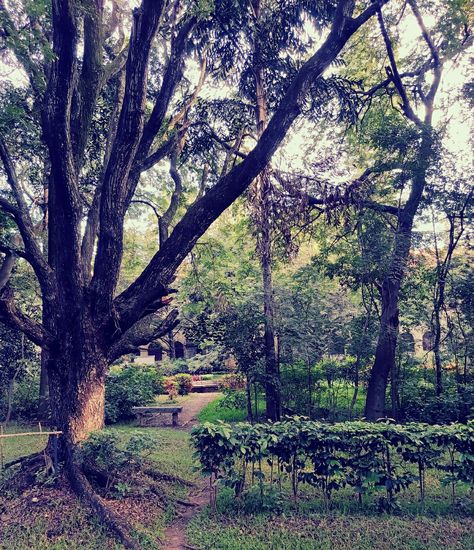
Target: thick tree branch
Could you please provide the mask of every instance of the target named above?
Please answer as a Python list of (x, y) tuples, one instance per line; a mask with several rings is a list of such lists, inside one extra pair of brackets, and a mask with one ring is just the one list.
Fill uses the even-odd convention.
[[(198, 239), (215, 219), (239, 196), (265, 167), (280, 144), (294, 121), (301, 112), (301, 101), (309, 85), (313, 83), (335, 59), (347, 41), (358, 28), (351, 16), (354, 8), (354, 3), (349, 0), (340, 0), (336, 12), (330, 33), (321, 47), (302, 67), (289, 86), (285, 95), (256, 146), (242, 162), (236, 166), (199, 200), (190, 207), (161, 249), (155, 255), (148, 266), (136, 281), (116, 299), (115, 304), (119, 317), (119, 325), (122, 331), (126, 330), (141, 318), (148, 305), (164, 294), (168, 285), (176, 270)], [(364, 22), (362, 17), (360, 24)]]
[(13, 293), (8, 286), (4, 286), (0, 291), (0, 322), (15, 330), (19, 330), (25, 334), (30, 340), (39, 346), (46, 348), (49, 344), (51, 339), (45, 329), (38, 323), (23, 313), (15, 306)]
[(167, 209), (159, 219), (159, 227), (160, 247), (162, 247), (168, 238), (170, 226), (177, 212), (179, 206), (179, 202), (183, 192), (183, 188), (182, 179), (177, 168), (177, 150), (175, 149), (171, 155), (170, 162), (170, 175), (174, 183), (174, 189)]
[(176, 147), (177, 143), (183, 138), (187, 130), (187, 128), (181, 129), (176, 133), (171, 136), (168, 140), (161, 145), (151, 154), (139, 165), (137, 167), (140, 173), (148, 170), (158, 163), (166, 157), (171, 154), (172, 150)]
[[(99, 182), (94, 192), (92, 202), (87, 215), (87, 220), (81, 247), (81, 255), (85, 281), (89, 282), (91, 278), (92, 260), (94, 248), (98, 232), (101, 196), (102, 182)], [(125, 75), (123, 70), (117, 77), (117, 86), (114, 107), (110, 118), (107, 135), (107, 141), (104, 156), (103, 166), (107, 166), (116, 134), (119, 116), (122, 108), (125, 91)]]
[(110, 306), (118, 278), (122, 252), (123, 222), (127, 206), (127, 185), (131, 168), (142, 136), (146, 93), (148, 61), (152, 42), (156, 33), (164, 5), (164, 0), (143, 0), (141, 7), (134, 11), (134, 20), (126, 68), (125, 94), (115, 139), (105, 173), (101, 194), (100, 222), (99, 235), (92, 285), (93, 291), (96, 295), (98, 309), (108, 311)]
[(5, 287), (9, 280), (15, 263), (15, 257), (14, 253), (10, 250), (6, 249), (3, 246), (0, 250), (4, 252), (5, 256), (0, 269), (0, 291)]
[[(383, 213), (386, 213), (397, 216), (401, 210), (397, 207), (391, 205), (381, 204), (374, 201), (364, 200), (362, 201), (358, 201), (353, 205), (358, 207), (372, 210)], [(348, 206), (345, 202), (341, 201), (329, 201), (325, 199), (308, 195), (308, 204), (311, 206), (324, 206), (330, 208), (336, 206)]]
[(47, 261), (41, 251), (36, 240), (34, 227), (32, 221), (28, 212), (28, 208), (11, 158), (7, 147), (3, 139), (0, 136), (0, 156), (6, 176), (16, 202), (16, 207), (4, 199), (0, 199), (0, 206), (12, 215), (17, 225), (23, 241), (28, 260), (31, 264), (39, 281), (43, 291), (50, 288), (52, 271)]
[(82, 164), (90, 127), (97, 99), (104, 81), (103, 76), (102, 55), (104, 38), (103, 17), (104, 0), (88, 0), (84, 6), (84, 50), (81, 70), (75, 96), (73, 122), (71, 126), (76, 165), (79, 171)]
[(163, 77), (162, 85), (151, 114), (144, 128), (137, 159), (140, 163), (147, 154), (154, 140), (161, 128), (163, 123), (171, 100), (175, 91), (177, 85), (181, 80), (183, 75), (184, 65), (183, 61), (186, 44), (190, 34), (196, 23), (195, 19), (191, 18), (182, 25), (171, 47), (171, 54), (166, 67)]

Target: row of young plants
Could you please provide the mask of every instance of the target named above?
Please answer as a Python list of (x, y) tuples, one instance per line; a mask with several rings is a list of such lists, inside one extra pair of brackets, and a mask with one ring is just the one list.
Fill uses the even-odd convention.
[(200, 461), (203, 473), (210, 475), (211, 493), (211, 505), (215, 505), (218, 485), (231, 486), (238, 497), (255, 484), (259, 484), (262, 497), (266, 487), (277, 485), (281, 490), (282, 482), (289, 481), (293, 498), (297, 502), (300, 485), (306, 484), (320, 489), (325, 500), (329, 501), (334, 491), (347, 487), (352, 488), (362, 504), (363, 495), (381, 492), (379, 504), (384, 510), (396, 506), (396, 494), (413, 484), (417, 485), (421, 502), (425, 497), (426, 470), (433, 469), (440, 473), (441, 482), (450, 488), (451, 499), (455, 500), (457, 483), (462, 482), (474, 487), (474, 422), (438, 426), (416, 423), (401, 425), (387, 423), (347, 422), (332, 425), (294, 417), (287, 420), (271, 424), (204, 424), (195, 428), (192, 435), (197, 457)]

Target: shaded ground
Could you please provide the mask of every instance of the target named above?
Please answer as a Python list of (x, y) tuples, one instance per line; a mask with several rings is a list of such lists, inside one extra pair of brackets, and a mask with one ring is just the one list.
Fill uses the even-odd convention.
[[(57, 479), (43, 477), (41, 473), (28, 488), (17, 490), (8, 483), (2, 488), (0, 482), (0, 550), (119, 550), (123, 548), (97, 520), (87, 507), (83, 506), (70, 489), (68, 482), (59, 475)], [(125, 496), (119, 494), (112, 487), (105, 499), (107, 504), (125, 522), (131, 526), (143, 547), (152, 550), (162, 546), (167, 525), (181, 510), (180, 502), (187, 502), (189, 488), (180, 483), (165, 479), (156, 481), (157, 495), (144, 492), (144, 486), (130, 478), (127, 482), (129, 490)], [(110, 429), (118, 433), (124, 445), (132, 435), (146, 434), (157, 440), (156, 450), (148, 457), (153, 470), (181, 478), (194, 485), (196, 478), (189, 442), (189, 434), (184, 430), (141, 428), (129, 425), (117, 425)]]

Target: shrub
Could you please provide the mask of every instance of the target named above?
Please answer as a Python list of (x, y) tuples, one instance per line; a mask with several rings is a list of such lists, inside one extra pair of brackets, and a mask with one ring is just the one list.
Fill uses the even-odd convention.
[(433, 423), (465, 422), (470, 418), (474, 411), (474, 389), (460, 386), (460, 388), (450, 388), (441, 395), (437, 397), (433, 391), (420, 391), (416, 394), (412, 395), (405, 395), (403, 405), (403, 412), (407, 420), (428, 422)]
[(172, 359), (165, 357), (160, 363), (158, 368), (158, 372), (163, 376), (171, 376), (188, 371), (188, 366), (185, 360), (181, 359)]
[[(248, 471), (252, 472), (251, 480), (257, 479), (262, 493), (268, 473), (261, 469), (264, 462), (270, 466), (269, 479), (271, 485), (275, 477), (288, 477), (296, 501), (300, 482), (318, 487), (326, 499), (330, 499), (332, 492), (347, 486), (352, 488), (361, 502), (363, 494), (384, 490), (387, 495), (378, 501), (385, 510), (395, 506), (395, 495), (417, 480), (421, 501), (424, 497), (426, 470), (431, 468), (443, 472), (442, 483), (451, 485), (451, 494), (454, 501), (456, 482), (461, 481), (474, 486), (474, 423), (438, 426), (416, 423), (397, 425), (384, 423), (348, 422), (333, 425), (310, 421), (295, 417), (291, 420), (269, 424), (205, 424), (194, 429), (191, 435), (204, 472), (210, 474), (213, 481), (220, 479), (235, 490), (237, 496), (242, 494), (248, 481)], [(211, 502), (215, 504), (215, 489), (211, 493)]]
[(140, 366), (127, 366), (118, 371), (110, 373), (107, 378), (106, 385), (106, 391), (105, 414), (107, 423), (112, 423), (132, 417), (131, 409), (135, 406), (143, 406), (153, 401), (156, 393), (161, 393), (163, 385), (154, 368), (148, 368)]
[(177, 383), (173, 377), (169, 377), (164, 380), (164, 388), (166, 393), (167, 393), (170, 400), (174, 400), (177, 397), (178, 393), (178, 387)]
[(187, 395), (192, 390), (193, 384), (193, 380), (191, 374), (181, 373), (175, 376), (174, 379), (177, 385), (178, 393), (181, 395)]
[[(156, 447), (156, 441), (148, 435), (140, 434), (132, 436), (124, 447), (120, 445), (120, 438), (117, 433), (110, 430), (94, 433), (82, 444), (80, 458), (85, 471), (104, 480), (103, 484), (107, 491), (117, 480), (118, 474), (140, 469), (145, 459)], [(121, 497), (127, 493), (125, 483), (118, 483), (114, 487)]]
[(247, 405), (247, 396), (245, 391), (246, 385), (246, 379), (244, 375), (240, 373), (234, 373), (223, 376), (219, 382), (219, 388), (224, 394), (223, 399), (219, 401), (218, 408), (239, 409), (244, 409)]
[(39, 400), (39, 390), (40, 382), (39, 375), (33, 374), (35, 375), (28, 375), (23, 378), (16, 384), (13, 397), (12, 410), (14, 417), (18, 419), (28, 419), (26, 420), (36, 419), (38, 414)]
[(246, 409), (247, 405), (247, 396), (245, 391), (238, 390), (234, 390), (229, 392), (224, 392), (224, 396), (218, 403), (218, 407), (224, 409)]
[(245, 389), (246, 385), (246, 379), (244, 375), (240, 373), (232, 373), (234, 374), (229, 374), (222, 377), (219, 382), (219, 389), (224, 392), (229, 391), (236, 391)]

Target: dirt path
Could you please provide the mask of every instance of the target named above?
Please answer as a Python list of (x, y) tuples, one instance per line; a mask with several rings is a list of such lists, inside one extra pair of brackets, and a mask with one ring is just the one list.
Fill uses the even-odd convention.
[(200, 393), (190, 394), (190, 396), (183, 404), (183, 410), (180, 414), (178, 424), (179, 429), (190, 430), (197, 422), (197, 415), (207, 404), (215, 400), (221, 393), (216, 392), (208, 393)]
[(164, 539), (163, 550), (193, 550), (193, 547), (187, 544), (186, 535), (186, 529), (188, 524), (197, 513), (205, 506), (209, 503), (209, 494), (208, 485), (204, 480), (196, 488), (192, 489), (188, 495), (188, 502), (184, 505), (179, 505), (178, 514), (178, 518), (165, 530)]
[[(186, 529), (188, 524), (191, 520), (199, 511), (203, 507), (209, 503), (209, 492), (208, 485), (204, 479), (198, 485), (189, 492), (187, 502), (179, 504), (178, 511), (178, 518), (165, 530), (163, 550), (192, 550), (193, 547), (187, 544), (186, 537)], [(193, 426), (197, 424), (197, 415), (206, 405), (217, 398), (220, 394), (216, 392), (211, 393), (201, 393), (191, 394), (190, 398), (183, 403), (183, 410), (180, 416), (178, 429), (187, 431), (191, 430)]]

